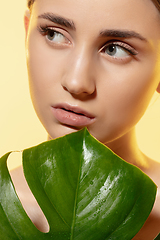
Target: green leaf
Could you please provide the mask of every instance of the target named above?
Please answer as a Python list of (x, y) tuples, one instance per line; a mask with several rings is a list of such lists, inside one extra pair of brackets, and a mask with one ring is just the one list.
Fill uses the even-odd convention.
[(160, 232), (158, 235), (154, 240), (160, 240)]
[(128, 240), (132, 239), (140, 229), (146, 220), (151, 210), (155, 200), (156, 191), (156, 187), (149, 177), (136, 167), (127, 163), (90, 135), (86, 128), (80, 131), (39, 145), (23, 151), (23, 163), (24, 173), (29, 186), (46, 217), (50, 226), (50, 231), (47, 233), (43, 233), (37, 230), (28, 217), (23, 208), (15, 192), (6, 164), (9, 153), (2, 157), (0, 163), (0, 228), (1, 240), (19, 239), (28, 240), (38, 239), (71, 240), (116, 240), (123, 239)]

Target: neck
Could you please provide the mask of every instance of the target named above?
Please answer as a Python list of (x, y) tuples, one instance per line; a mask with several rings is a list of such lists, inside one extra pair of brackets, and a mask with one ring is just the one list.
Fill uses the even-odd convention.
[(147, 158), (141, 151), (138, 146), (136, 138), (135, 128), (123, 136), (116, 140), (112, 142), (106, 144), (113, 152), (129, 163), (130, 163), (138, 167), (142, 170), (145, 171), (148, 167), (148, 163)]
[[(106, 146), (109, 148), (116, 154), (123, 159), (129, 163), (134, 165), (138, 167), (143, 171), (145, 171), (147, 170), (149, 166), (148, 162), (148, 158), (142, 153), (138, 146), (136, 138), (135, 128), (132, 129), (132, 130), (123, 136), (116, 140), (115, 140), (112, 142), (107, 143)], [(48, 134), (48, 140), (52, 140), (52, 139)]]

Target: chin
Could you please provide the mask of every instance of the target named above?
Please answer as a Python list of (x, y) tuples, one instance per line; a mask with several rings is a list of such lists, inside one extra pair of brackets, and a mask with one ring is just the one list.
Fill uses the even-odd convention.
[(63, 125), (59, 125), (61, 126), (58, 126), (55, 128), (48, 131), (47, 130), (48, 134), (49, 138), (48, 138), (49, 140), (54, 139), (65, 136), (65, 135), (73, 133), (79, 131), (77, 130), (81, 130), (76, 128), (75, 127)]

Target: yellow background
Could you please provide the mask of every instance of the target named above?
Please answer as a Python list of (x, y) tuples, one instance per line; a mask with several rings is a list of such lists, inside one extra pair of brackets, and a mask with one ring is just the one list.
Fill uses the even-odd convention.
[[(2, 1), (0, 9), (0, 75), (0, 156), (11, 150), (19, 150), (33, 146), (47, 139), (47, 135), (43, 127), (39, 121), (33, 109), (29, 94), (25, 56), (25, 37), (23, 25), (23, 16), (26, 6), (26, 0), (17, 0), (15, 1)], [(160, 161), (160, 99), (159, 95), (156, 95), (146, 113), (138, 125), (137, 130), (138, 143), (143, 152), (158, 161)], [(11, 161), (10, 168), (13, 168), (20, 164), (16, 157), (15, 159)]]

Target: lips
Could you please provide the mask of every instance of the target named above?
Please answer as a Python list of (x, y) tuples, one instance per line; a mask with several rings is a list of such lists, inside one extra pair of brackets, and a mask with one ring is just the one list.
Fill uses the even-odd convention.
[(78, 127), (88, 126), (89, 125), (95, 121), (95, 117), (93, 115), (86, 111), (76, 106), (72, 106), (68, 104), (64, 103), (66, 104), (58, 104), (52, 107), (52, 111), (55, 118), (61, 123), (67, 125)]

